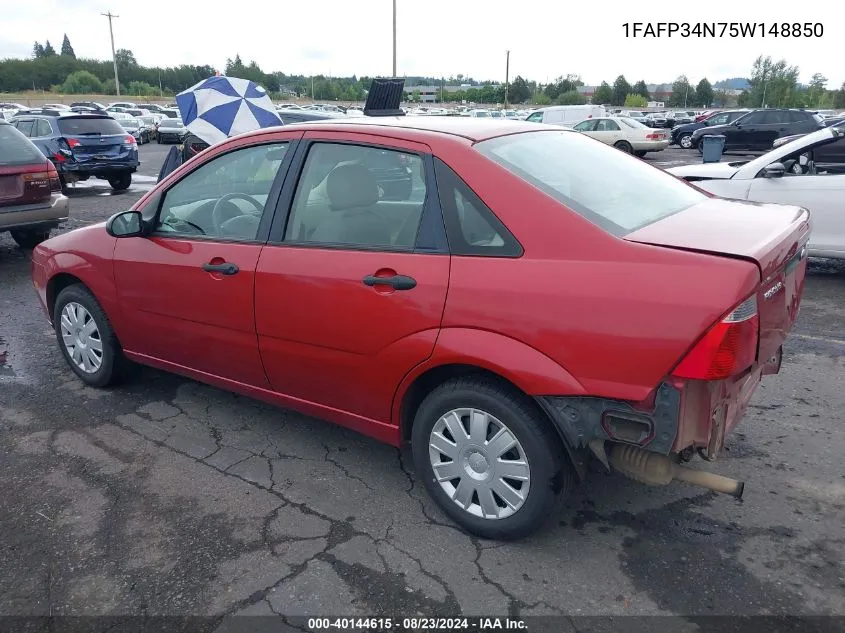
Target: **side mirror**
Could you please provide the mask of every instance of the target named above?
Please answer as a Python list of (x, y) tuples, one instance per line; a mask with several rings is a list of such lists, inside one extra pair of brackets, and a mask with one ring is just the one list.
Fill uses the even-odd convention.
[(769, 165), (762, 170), (762, 174), (764, 178), (778, 178), (783, 177), (786, 171), (784, 164), (779, 162), (776, 162)]
[(137, 237), (144, 235), (144, 223), (140, 211), (126, 211), (117, 213), (109, 218), (106, 224), (106, 230), (109, 235), (116, 238)]

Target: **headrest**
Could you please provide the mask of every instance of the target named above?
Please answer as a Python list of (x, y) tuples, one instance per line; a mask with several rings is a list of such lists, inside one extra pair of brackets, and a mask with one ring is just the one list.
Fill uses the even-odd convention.
[(369, 170), (359, 164), (346, 164), (335, 167), (328, 175), (326, 184), (327, 194), (332, 210), (343, 210), (369, 206), (377, 203), (379, 198), (377, 182)]

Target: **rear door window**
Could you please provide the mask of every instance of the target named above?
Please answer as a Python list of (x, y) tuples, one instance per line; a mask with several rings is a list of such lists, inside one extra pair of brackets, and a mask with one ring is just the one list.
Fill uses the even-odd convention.
[(58, 124), (59, 132), (65, 136), (98, 135), (125, 135), (125, 130), (117, 121), (110, 117), (68, 117), (58, 119)]
[(33, 131), (35, 120), (21, 120), (14, 122), (14, 126), (26, 137), (31, 137)]
[(17, 129), (11, 125), (0, 125), (0, 166), (8, 166), (45, 163), (45, 157), (39, 149)]
[(33, 136), (40, 137), (44, 137), (51, 136), (53, 132), (49, 121), (43, 119), (39, 119), (35, 124), (33, 130)]

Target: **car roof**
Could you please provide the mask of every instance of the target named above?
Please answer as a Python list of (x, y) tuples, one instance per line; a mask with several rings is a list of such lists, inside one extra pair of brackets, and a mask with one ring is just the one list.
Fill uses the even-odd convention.
[[(424, 141), (426, 137), (430, 138), (446, 136), (460, 137), (475, 142), (512, 134), (544, 130), (567, 131), (559, 126), (526, 123), (521, 121), (450, 116), (424, 117), (397, 117), (372, 117), (336, 118), (296, 123), (273, 129), (309, 129), (318, 130), (330, 126), (338, 131), (351, 132), (389, 132), (389, 135), (410, 140)], [(247, 135), (259, 135), (268, 131), (265, 129), (247, 133)]]

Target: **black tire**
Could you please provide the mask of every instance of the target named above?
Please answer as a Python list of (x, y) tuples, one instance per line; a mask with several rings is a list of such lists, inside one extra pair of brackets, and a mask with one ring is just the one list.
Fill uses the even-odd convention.
[(678, 146), (683, 149), (692, 149), (692, 135), (688, 133), (680, 135), (677, 141)]
[(635, 151), (634, 153), (637, 157), (642, 158), (646, 156), (647, 152), (645, 151), (637, 150), (639, 151)]
[(131, 184), (131, 172), (124, 172), (113, 178), (109, 178), (108, 182), (114, 190), (124, 190), (128, 189)]
[(619, 141), (614, 144), (614, 147), (624, 152), (629, 154), (633, 153), (633, 148), (629, 142), (625, 141)]
[(50, 238), (50, 229), (46, 230), (12, 230), (11, 235), (14, 240), (21, 248), (29, 250)]
[(696, 145), (697, 151), (698, 149), (699, 154), (703, 155), (704, 143), (704, 138), (702, 137), (698, 142)]
[(159, 136), (157, 139), (157, 143), (160, 144), (162, 144), (162, 140)]
[[(506, 540), (522, 538), (540, 529), (559, 507), (559, 502), (570, 492), (573, 481), (573, 470), (559, 438), (549, 421), (530, 399), (508, 385), (486, 377), (470, 376), (451, 380), (442, 384), (429, 393), (416, 412), (412, 432), (412, 449), (417, 476), (422, 480), (429, 494), (446, 514), (466, 531), (483, 538)], [(436, 479), (429, 455), (429, 439), (436, 423), (446, 413), (458, 408), (471, 408), (489, 413), (506, 426), (521, 445), (530, 470), (530, 487), (524, 502), (513, 514), (504, 518), (484, 518), (472, 514), (453, 501)]]
[[(59, 348), (69, 366), (80, 379), (88, 385), (94, 387), (104, 387), (116, 384), (125, 377), (129, 364), (123, 353), (118, 340), (106, 315), (91, 292), (81, 284), (74, 284), (64, 288), (56, 298), (53, 315), (54, 328)], [(61, 326), (62, 311), (69, 302), (74, 302), (85, 308), (96, 324), (102, 346), (102, 358), (100, 366), (97, 371), (89, 373), (82, 370), (72, 359), (63, 341)]]

